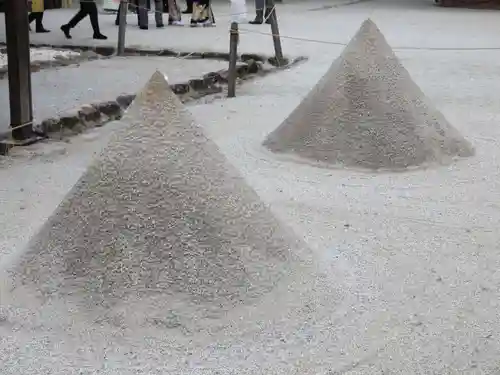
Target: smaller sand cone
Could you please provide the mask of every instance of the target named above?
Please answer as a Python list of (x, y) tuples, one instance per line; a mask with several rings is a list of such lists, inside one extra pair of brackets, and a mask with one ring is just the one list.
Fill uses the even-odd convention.
[(264, 140), (264, 145), (273, 152), (289, 154), (339, 167), (392, 170), (398, 170), (430, 164), (447, 164), (455, 157), (466, 157), (474, 154), (473, 147), (451, 126), (440, 112), (434, 108), (400, 62), (375, 24), (368, 18), (355, 36), (324, 76), (307, 96), (282, 124)]

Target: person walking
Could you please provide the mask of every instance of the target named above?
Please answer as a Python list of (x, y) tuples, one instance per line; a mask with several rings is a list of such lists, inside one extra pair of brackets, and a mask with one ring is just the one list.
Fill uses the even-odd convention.
[(265, 21), (268, 25), (270, 23), (270, 19), (269, 18), (271, 11), (271, 9), (267, 8), (266, 5), (266, 0), (255, 0), (256, 15), (255, 19), (249, 22), (251, 24), (263, 24), (264, 22), (264, 18), (265, 16)]
[(215, 26), (215, 20), (211, 6), (210, 0), (193, 0), (193, 10), (190, 25), (192, 27), (204, 26), (205, 27), (211, 26)]
[(47, 33), (51, 31), (49, 30), (44, 28), (43, 23), (43, 19), (44, 13), (43, 11), (41, 12), (31, 12), (28, 16), (28, 20), (30, 25), (34, 20), (35, 22), (35, 32), (38, 33)]
[[(139, 28), (144, 30), (148, 29), (149, 20), (148, 19), (148, 15), (149, 11), (147, 5), (147, 0), (138, 0), (138, 22)], [(155, 8), (155, 20), (157, 28), (164, 28), (163, 17), (163, 0), (154, 0)]]
[[(130, 6), (132, 8), (132, 12), (136, 13), (138, 15), (139, 8), (138, 1), (139, 0), (133, 0), (128, 3), (127, 12), (130, 10)], [(118, 10), (116, 15), (115, 24), (117, 26), (119, 26), (119, 22), (121, 10), (123, 6), (123, 4), (124, 3), (120, 2)]]
[(67, 39), (71, 39), (72, 37), (70, 33), (71, 29), (77, 26), (78, 23), (88, 15), (90, 19), (90, 21), (93, 31), (93, 38), (99, 40), (105, 40), (108, 38), (100, 32), (98, 17), (98, 10), (96, 5), (95, 0), (80, 0), (80, 9), (74, 17), (66, 24), (61, 26), (61, 29)]
[[(36, 27), (35, 29), (36, 33), (46, 33), (50, 30), (45, 29), (43, 25), (43, 18), (45, 9), (45, 5), (46, 5), (44, 0), (32, 0), (27, 2), (31, 10), (28, 16), (28, 20), (30, 25), (34, 20)], [(31, 32), (31, 27), (30, 30)]]
[(168, 24), (174, 26), (183, 26), (182, 17), (182, 15), (179, 7), (176, 0), (167, 0), (167, 10), (169, 15), (168, 18)]

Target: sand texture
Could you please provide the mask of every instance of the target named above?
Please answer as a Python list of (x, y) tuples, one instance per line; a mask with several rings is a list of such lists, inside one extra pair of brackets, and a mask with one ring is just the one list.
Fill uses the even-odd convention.
[[(180, 335), (178, 343), (190, 332), (202, 330), (221, 324), (233, 308), (253, 305), (276, 287), (293, 288), (294, 279), (300, 280), (301, 254), (308, 255), (305, 245), (280, 225), (260, 199), (219, 152), (217, 146), (208, 140), (170, 89), (163, 75), (157, 72), (122, 120), (129, 126), (117, 133), (100, 157), (87, 171), (31, 243), (28, 250), (9, 271), (11, 292), (2, 292), (2, 315), (11, 323), (48, 328), (88, 332), (94, 329), (103, 332), (118, 325), (140, 340), (151, 330), (167, 330), (169, 339)], [(85, 347), (84, 342), (76, 340), (78, 346)]]
[(429, 101), (400, 62), (373, 21), (367, 19), (353, 39), (323, 77), (308, 95), (281, 125), (263, 143), (271, 151), (290, 154), (340, 167), (359, 168), (374, 170), (398, 170), (431, 164), (447, 164), (455, 157), (465, 157), (474, 155), (473, 148)]

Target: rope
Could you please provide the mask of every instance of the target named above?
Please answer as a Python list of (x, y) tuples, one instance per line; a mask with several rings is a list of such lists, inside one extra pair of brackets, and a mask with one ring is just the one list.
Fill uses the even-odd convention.
[[(298, 36), (284, 35), (282, 34), (276, 35), (270, 32), (265, 32), (244, 28), (239, 28), (239, 32), (250, 34), (256, 34), (274, 37), (275, 36), (279, 36), (280, 38), (304, 42), (311, 43), (339, 46), (346, 46), (347, 43), (310, 38)], [(422, 47), (400, 46), (398, 47), (393, 47), (393, 50), (406, 50), (429, 51), (496, 51), (500, 50), (500, 47)], [(32, 126), (32, 122), (23, 124), (10, 128), (9, 131), (0, 133), (0, 138), (10, 134), (15, 130), (20, 129), (26, 126)], [(270, 12), (265, 17), (263, 23), (266, 22), (276, 9), (276, 5), (274, 5)], [(137, 9), (145, 9), (149, 12), (150, 10), (146, 7), (131, 3), (127, 3)], [(233, 13), (223, 14), (220, 16), (234, 16), (246, 14), (248, 12), (242, 12), (240, 13)], [(185, 59), (193, 55), (195, 52), (190, 53), (182, 56), (178, 56), (178, 58)], [(94, 3), (94, 0), (81, 0), (80, 2)], [(155, 8), (154, 12), (163, 14), (163, 11), (157, 11)], [(221, 39), (222, 35), (216, 39), (217, 40)], [(256, 9), (259, 10), (265, 10), (263, 9)]]

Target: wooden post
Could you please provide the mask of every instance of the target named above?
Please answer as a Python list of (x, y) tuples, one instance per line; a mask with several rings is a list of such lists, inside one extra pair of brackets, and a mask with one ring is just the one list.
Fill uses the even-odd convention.
[(274, 0), (267, 0), (267, 4), (268, 9), (271, 9), (271, 14), (269, 15), (269, 19), (270, 23), (274, 46), (276, 62), (278, 66), (282, 65), (284, 61), (282, 49), (278, 24), (276, 11), (275, 4)]
[(228, 81), (228, 97), (235, 97), (236, 83), (237, 74), (236, 70), (237, 56), (237, 50), (239, 39), (239, 30), (237, 22), (232, 22), (230, 30), (230, 43), (229, 58)]
[(119, 8), (119, 19), (118, 38), (117, 51), (117, 55), (120, 56), (124, 55), (125, 47), (125, 42), (126, 22), (128, 10), (128, 0), (121, 0)]
[(10, 124), (13, 129), (12, 135), (14, 139), (22, 141), (33, 137), (32, 125), (33, 119), (32, 103), (29, 38), (29, 30), (27, 1), (23, 0), (6, 0), (5, 7), (6, 38), (7, 44), (8, 66), (9, 99), (10, 105)]

